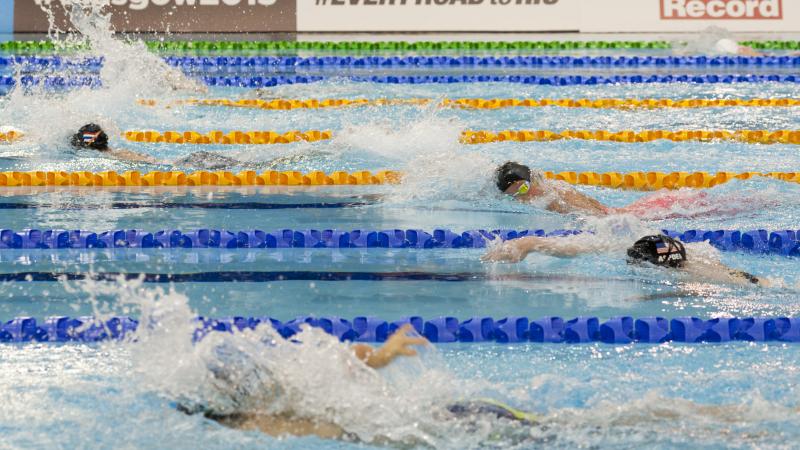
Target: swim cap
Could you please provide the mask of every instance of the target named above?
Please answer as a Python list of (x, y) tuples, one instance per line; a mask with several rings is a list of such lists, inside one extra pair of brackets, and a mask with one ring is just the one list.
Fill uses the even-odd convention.
[(72, 136), (71, 143), (72, 146), (79, 149), (87, 149), (89, 148), (101, 151), (108, 150), (108, 137), (101, 127), (92, 123), (83, 126)]
[(518, 163), (509, 161), (504, 164), (497, 169), (497, 178), (496, 183), (498, 188), (501, 192), (505, 192), (514, 182), (522, 180), (529, 181), (531, 180), (531, 171), (529, 167)]
[(646, 261), (659, 266), (676, 268), (681, 266), (687, 259), (684, 245), (679, 241), (664, 235), (653, 235), (640, 238), (636, 243), (626, 251), (630, 261)]
[(738, 54), (739, 50), (739, 46), (738, 43), (730, 39), (725, 38), (719, 40), (715, 45), (715, 49), (718, 53), (731, 54)]

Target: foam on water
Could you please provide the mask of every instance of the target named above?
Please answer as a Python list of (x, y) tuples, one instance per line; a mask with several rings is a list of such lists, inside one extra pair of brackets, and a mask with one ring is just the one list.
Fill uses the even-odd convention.
[[(179, 71), (170, 67), (158, 56), (148, 51), (143, 42), (136, 40), (126, 41), (115, 37), (110, 21), (110, 13), (102, 11), (111, 0), (61, 0), (56, 4), (41, 7), (47, 10), (51, 8), (63, 8), (67, 13), (70, 22), (75, 31), (68, 33), (63, 42), (80, 42), (88, 44), (91, 49), (74, 57), (103, 55), (105, 61), (99, 74), (104, 86), (100, 89), (82, 89), (65, 92), (49, 92), (43, 87), (29, 89), (18, 87), (11, 92), (0, 110), (0, 124), (9, 125), (24, 130), (27, 136), (24, 144), (30, 152), (46, 161), (60, 156), (53, 153), (53, 149), (65, 149), (68, 138), (81, 126), (90, 122), (100, 123), (112, 138), (120, 133), (122, 124), (129, 120), (133, 110), (131, 106), (138, 97), (156, 96), (167, 99), (173, 98), (179, 91), (196, 92), (205, 92), (205, 86), (187, 78)], [(170, 116), (169, 112), (153, 108), (148, 114)], [(51, 14), (51, 36), (58, 35)], [(69, 76), (70, 72), (60, 72), (59, 75)]]

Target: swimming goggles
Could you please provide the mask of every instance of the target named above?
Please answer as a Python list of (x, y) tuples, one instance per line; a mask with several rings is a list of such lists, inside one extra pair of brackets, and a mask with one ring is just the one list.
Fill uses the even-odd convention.
[(516, 192), (512, 194), (512, 197), (515, 197), (526, 194), (529, 192), (531, 186), (531, 182), (529, 181), (524, 181), (520, 186)]

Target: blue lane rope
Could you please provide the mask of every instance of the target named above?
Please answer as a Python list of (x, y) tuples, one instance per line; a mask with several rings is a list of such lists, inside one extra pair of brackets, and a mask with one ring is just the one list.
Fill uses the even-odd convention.
[[(550, 76), (518, 75), (388, 75), (333, 77), (310, 75), (260, 76), (207, 76), (199, 78), (209, 86), (257, 88), (296, 84), (306, 84), (324, 81), (343, 81), (386, 84), (439, 84), (484, 83), (488, 82), (554, 86), (628, 84), (653, 84), (676, 83), (712, 84), (757, 83), (771, 82), (782, 83), (800, 83), (800, 75), (784, 74), (726, 74), (672, 75), (652, 74), (650, 75), (613, 75), (609, 76), (589, 75), (556, 75)], [(65, 77), (55, 76), (37, 77), (26, 75), (21, 77), (19, 82), (23, 87), (42, 86), (49, 89), (97, 88), (103, 85), (98, 76), (71, 76)], [(14, 77), (0, 77), (0, 90), (10, 88), (18, 84)]]
[[(0, 273), (0, 282), (54, 282), (88, 280), (101, 281), (115, 281), (121, 278), (127, 280), (141, 280), (147, 283), (220, 283), (233, 282), (266, 283), (290, 281), (418, 281), (461, 282), (498, 281), (553, 281), (576, 282), (595, 281), (599, 278), (573, 275), (518, 273), (464, 272), (448, 272), (396, 271), (392, 272), (310, 271), (293, 271), (219, 271), (186, 273), (92, 272), (22, 272)], [(320, 262), (318, 258), (301, 259), (294, 262), (310, 264)]]
[[(721, 318), (705, 320), (694, 317), (680, 317), (669, 319), (661, 317), (646, 317), (635, 319), (628, 316), (615, 317), (603, 322), (598, 317), (583, 316), (572, 319), (550, 316), (534, 319), (522, 316), (513, 316), (496, 319), (489, 317), (473, 317), (463, 321), (451, 316), (433, 318), (427, 321), (418, 316), (409, 316), (390, 322), (370, 316), (360, 316), (350, 320), (337, 317), (301, 316), (286, 322), (268, 317), (254, 317), (196, 318), (197, 328), (194, 333), (195, 342), (210, 332), (230, 332), (255, 328), (261, 324), (273, 326), (285, 339), (298, 333), (303, 325), (318, 327), (343, 341), (370, 342), (383, 342), (398, 328), (408, 323), (421, 335), (434, 343), (470, 342), (525, 343), (584, 343), (601, 342), (611, 344), (649, 343), (653, 344), (668, 342), (688, 343), (744, 341), (755, 342), (800, 342), (800, 318)], [(0, 342), (95, 342), (130, 338), (137, 328), (139, 322), (129, 317), (113, 317), (103, 322), (90, 316), (72, 318), (64, 316), (46, 318), (40, 323), (33, 317), (17, 317), (0, 325)]]
[[(163, 230), (152, 232), (132, 229), (97, 232), (82, 230), (44, 230), (30, 229), (17, 231), (0, 228), (0, 250), (22, 249), (161, 248), (352, 248), (432, 249), (436, 248), (459, 249), (485, 248), (490, 241), (515, 239), (526, 236), (555, 237), (579, 234), (581, 230), (556, 230), (548, 232), (544, 230), (470, 230), (459, 233), (448, 229), (436, 229), (429, 231), (418, 229), (354, 230), (301, 230), (285, 229), (265, 231), (259, 230), (240, 231), (201, 229), (191, 231)], [(706, 241), (724, 251), (746, 251), (760, 253), (771, 253), (792, 256), (800, 256), (800, 230), (753, 230), (749, 231), (731, 230), (690, 230), (682, 232), (661, 230), (666, 234), (688, 243)]]
[[(654, 68), (678, 66), (683, 67), (800, 67), (800, 56), (779, 55), (759, 56), (557, 56), (549, 55), (513, 56), (446, 56), (317, 56), (308, 57), (292, 56), (268, 56), (246, 57), (239, 56), (195, 57), (168, 56), (162, 59), (169, 65), (186, 69), (240, 70), (244, 69), (263, 70), (267, 68), (283, 69), (300, 68), (431, 68), (515, 68), (548, 68), (635, 67)], [(13, 56), (0, 58), (0, 67), (11, 66), (21, 66), (29, 68), (98, 70), (103, 66), (104, 58), (94, 57), (79, 59), (54, 56)]]
[(493, 82), (532, 85), (566, 86), (577, 85), (640, 84), (665, 83), (724, 84), (741, 83), (761, 83), (765, 82), (796, 83), (800, 82), (800, 75), (770, 74), (732, 74), (722, 75), (710, 74), (688, 75), (669, 75), (654, 74), (650, 75), (614, 75), (608, 76), (586, 75), (559, 75), (547, 76), (525, 75), (387, 75), (364, 76), (332, 77), (308, 75), (266, 76), (243, 77), (211, 76), (201, 77), (208, 86), (248, 87), (253, 88), (295, 84), (305, 84), (328, 80), (333, 81), (340, 80), (344, 81), (389, 84), (448, 84)]

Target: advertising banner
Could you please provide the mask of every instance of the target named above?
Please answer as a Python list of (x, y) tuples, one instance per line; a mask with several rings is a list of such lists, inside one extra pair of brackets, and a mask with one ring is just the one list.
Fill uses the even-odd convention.
[[(296, 0), (110, 0), (110, 8), (112, 15), (112, 24), (116, 31), (220, 32), (296, 32)], [(68, 28), (65, 12), (59, 0), (16, 0), (13, 14), (14, 28), (15, 32), (46, 32), (48, 28), (48, 17), (43, 6), (53, 11), (56, 25), (63, 30)], [(4, 4), (9, 0), (0, 0), (0, 5)]]
[(580, 28), (582, 32), (686, 32), (701, 31), (712, 26), (724, 28), (730, 31), (749, 32), (763, 32), (800, 31), (800, 0), (584, 0), (581, 9), (582, 18)]
[(578, 31), (580, 23), (580, 6), (583, 0), (297, 0), (298, 31), (309, 32), (330, 32), (343, 31), (360, 32), (381, 31), (385, 32), (458, 31), (493, 31), (516, 32), (553, 31)]

